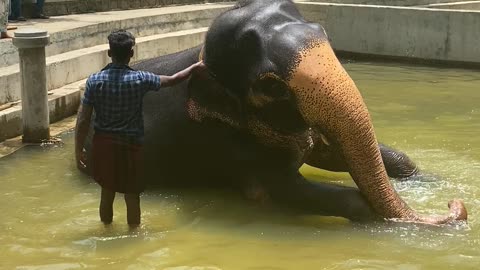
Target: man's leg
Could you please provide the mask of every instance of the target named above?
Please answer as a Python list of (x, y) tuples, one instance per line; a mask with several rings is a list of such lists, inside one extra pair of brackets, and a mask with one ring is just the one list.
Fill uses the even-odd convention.
[(22, 15), (21, 9), (22, 1), (20, 0), (12, 0), (11, 3), (11, 10), (10, 19), (13, 20), (25, 21), (25, 19)]
[(105, 224), (110, 224), (113, 220), (113, 204), (115, 196), (115, 192), (109, 190), (104, 188), (102, 188), (101, 195), (101, 200), (99, 209), (100, 217), (101, 221)]
[(127, 221), (130, 226), (137, 226), (139, 225), (141, 220), (140, 199), (140, 194), (125, 194), (125, 199), (127, 210)]
[(7, 38), (7, 32), (8, 14), (8, 9), (9, 9), (8, 5), (8, 1), (6, 2), (2, 2), (4, 1), (0, 2), (0, 38)]
[(36, 3), (35, 8), (35, 12), (33, 16), (33, 18), (48, 19), (49, 17), (43, 14), (43, 9), (45, 0), (37, 0)]

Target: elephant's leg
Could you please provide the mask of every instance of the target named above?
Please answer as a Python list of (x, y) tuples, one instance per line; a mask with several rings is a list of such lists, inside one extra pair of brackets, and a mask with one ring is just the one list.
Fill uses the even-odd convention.
[[(415, 163), (404, 153), (382, 144), (379, 144), (381, 154), (388, 176), (397, 179), (406, 179), (419, 173), (419, 170)], [(315, 147), (306, 161), (306, 164), (322, 169), (339, 172), (348, 172), (348, 168), (345, 161), (344, 157), (338, 148), (330, 145), (321, 144)]]
[(299, 172), (292, 174), (277, 174), (275, 178), (269, 178), (273, 180), (265, 182), (264, 187), (268, 192), (272, 202), (277, 205), (284, 206), (291, 208), (306, 214), (313, 214), (344, 217), (351, 220), (358, 221), (364, 221), (377, 219), (378, 217), (366, 200), (357, 188), (336, 185), (332, 184), (311, 182), (305, 179)]

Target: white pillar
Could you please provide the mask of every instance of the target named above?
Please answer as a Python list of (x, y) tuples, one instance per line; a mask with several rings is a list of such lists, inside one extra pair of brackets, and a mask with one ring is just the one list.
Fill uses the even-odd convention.
[(21, 85), (22, 107), (23, 129), (23, 142), (35, 143), (39, 143), (50, 138), (49, 129), (49, 120), (48, 97), (46, 82), (46, 63), (45, 48), (49, 43), (49, 36), (46, 30), (35, 29), (20, 29), (14, 33), (13, 44), (19, 49)]

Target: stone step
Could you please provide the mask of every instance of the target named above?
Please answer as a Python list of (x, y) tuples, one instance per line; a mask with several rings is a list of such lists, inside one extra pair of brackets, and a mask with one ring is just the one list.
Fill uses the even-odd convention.
[[(142, 9), (140, 8), (155, 8), (165, 6), (177, 5), (196, 4), (211, 2), (221, 2), (225, 0), (107, 0), (109, 1), (101, 0), (46, 0), (44, 6), (44, 13), (50, 16), (56, 16), (70, 14), (90, 13), (95, 12), (101, 12), (115, 10)], [(34, 9), (34, 0), (22, 0), (22, 11), (23, 15), (28, 16), (33, 15)]]
[[(81, 14), (53, 17), (48, 20), (30, 20), (24, 23), (13, 23), (12, 26), (17, 26), (19, 29), (33, 27), (49, 31), (51, 44), (46, 49), (47, 56), (50, 56), (106, 43), (106, 39), (109, 33), (114, 29), (118, 29), (122, 28), (131, 32), (137, 37), (141, 37), (177, 31), (209, 26), (212, 20), (222, 12), (230, 8), (232, 4), (203, 4), (199, 5), (178, 6), (159, 8), (103, 12), (88, 14)], [(10, 66), (18, 63), (18, 52), (16, 47), (12, 44), (11, 40), (0, 40), (0, 68)]]
[[(94, 46), (48, 57), (46, 70), (47, 82), (47, 90), (55, 89), (84, 78), (104, 67), (110, 60), (107, 54), (108, 44)], [(133, 61), (138, 61), (181, 50), (200, 44), (203, 40), (204, 34), (208, 28), (201, 28), (181, 31), (138, 38)], [(3, 104), (16, 101), (21, 98), (21, 83), (18, 65), (9, 66), (0, 69), (0, 105)]]
[[(89, 75), (102, 69), (110, 60), (107, 55), (108, 44), (105, 44), (53, 56), (47, 58), (47, 86), (51, 93), (49, 100), (50, 119), (51, 123), (55, 122), (71, 115), (77, 111), (80, 99), (80, 94), (79, 87)], [(202, 43), (208, 27), (187, 30), (138, 38), (133, 61), (138, 61), (187, 49), (198, 45)], [(18, 67), (7, 67), (0, 70), (0, 84), (8, 87), (5, 92), (11, 98), (17, 102), (3, 106), (3, 110), (0, 110), (0, 141), (20, 135), (22, 132), (22, 117), (20, 98), (20, 78)]]

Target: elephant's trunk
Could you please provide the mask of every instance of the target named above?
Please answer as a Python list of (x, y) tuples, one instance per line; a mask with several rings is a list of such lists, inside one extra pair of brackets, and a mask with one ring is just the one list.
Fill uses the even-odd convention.
[(454, 201), (449, 204), (450, 214), (440, 217), (423, 217), (416, 214), (399, 196), (391, 185), (386, 172), (368, 111), (356, 86), (339, 62), (327, 41), (317, 41), (300, 53), (296, 66), (290, 76), (289, 83), (294, 90), (302, 114), (306, 120), (312, 127), (316, 127), (328, 137), (336, 141), (342, 150), (350, 170), (351, 176), (364, 196), (379, 215), (385, 218), (413, 222), (436, 224), (446, 223), (467, 218), (466, 211), (461, 201)]

